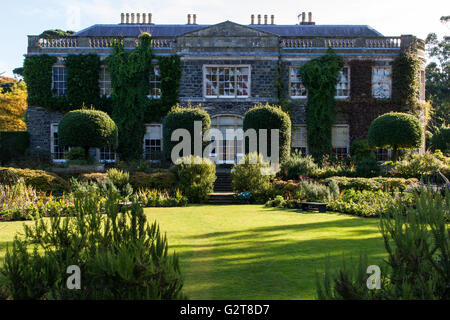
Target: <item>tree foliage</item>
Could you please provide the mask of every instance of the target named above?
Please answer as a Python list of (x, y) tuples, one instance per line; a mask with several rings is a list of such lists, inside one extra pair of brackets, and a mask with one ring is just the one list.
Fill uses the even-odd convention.
[(26, 127), (25, 118), (27, 107), (27, 93), (26, 86), (24, 82), (13, 82), (12, 86), (8, 87), (8, 90), (0, 90), (0, 131), (26, 131)]
[(424, 139), (424, 134), (422, 126), (419, 120), (411, 114), (391, 112), (380, 116), (373, 121), (369, 129), (368, 136), (368, 141), (371, 146), (382, 148), (393, 148), (393, 156), (394, 162), (397, 158), (397, 153), (398, 149), (419, 148), (422, 146)]
[(343, 60), (333, 52), (331, 47), (327, 54), (319, 58), (311, 60), (301, 68), (301, 74), (302, 80), (308, 91), (308, 99), (306, 111), (307, 134), (309, 150), (314, 158), (319, 159), (331, 152), (331, 132), (334, 121), (335, 113), (335, 103), (336, 87), (338, 74), (343, 66)]
[(85, 149), (86, 159), (88, 156), (89, 147), (93, 147), (100, 148), (108, 146), (117, 147), (118, 131), (115, 123), (106, 113), (96, 110), (74, 110), (65, 115), (60, 122), (58, 130), (59, 145), (64, 146), (81, 147)]

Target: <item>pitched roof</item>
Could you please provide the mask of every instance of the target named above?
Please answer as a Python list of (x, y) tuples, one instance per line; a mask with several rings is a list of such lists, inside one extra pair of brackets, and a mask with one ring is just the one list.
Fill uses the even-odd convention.
[[(283, 37), (306, 36), (344, 37), (373, 36), (384, 36), (370, 26), (364, 25), (248, 25), (248, 27), (278, 35)], [(175, 37), (190, 32), (202, 29), (212, 25), (145, 25), (97, 24), (73, 34), (73, 36), (115, 37), (113, 36), (132, 37), (136, 37), (143, 32), (148, 32), (155, 37)]]

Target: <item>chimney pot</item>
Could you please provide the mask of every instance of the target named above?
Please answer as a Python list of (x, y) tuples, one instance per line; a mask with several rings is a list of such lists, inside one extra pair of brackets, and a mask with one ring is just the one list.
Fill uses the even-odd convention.
[(152, 24), (152, 13), (148, 13), (148, 24)]
[(308, 22), (311, 23), (312, 21), (312, 12), (309, 12), (308, 15)]
[(121, 24), (124, 24), (125, 20), (125, 14), (123, 13), (121, 13)]
[(262, 24), (261, 23), (261, 16), (262, 15), (258, 14), (258, 25)]
[(251, 16), (251, 25), (255, 24), (254, 23), (254, 19), (255, 17), (253, 13)]
[(268, 15), (264, 15), (264, 24), (267, 25), (268, 21)]
[(193, 14), (193, 24), (196, 25), (197, 24), (196, 19), (197, 18), (196, 14)]
[(302, 23), (305, 23), (306, 21), (306, 13), (304, 12), (302, 12)]
[(188, 20), (187, 24), (190, 25), (191, 23), (191, 16), (189, 13), (187, 16)]
[(140, 13), (137, 13), (137, 24), (140, 24)]
[(134, 24), (135, 22), (135, 14), (133, 13), (131, 13), (131, 24)]
[(130, 14), (128, 13), (126, 13), (126, 24), (129, 24), (130, 22)]
[(271, 24), (274, 25), (274, 15), (271, 15)]
[(145, 13), (142, 13), (142, 24), (146, 24), (146, 20), (147, 16)]

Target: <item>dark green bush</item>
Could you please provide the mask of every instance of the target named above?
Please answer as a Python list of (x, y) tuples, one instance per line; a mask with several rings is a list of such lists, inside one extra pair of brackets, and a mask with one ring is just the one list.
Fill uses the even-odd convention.
[[(0, 269), (0, 286), (4, 296), (14, 300), (85, 300), (168, 300), (185, 298), (182, 292), (183, 283), (177, 255), (169, 255), (167, 239), (160, 231), (159, 226), (155, 223), (149, 224), (141, 207), (135, 203), (123, 213), (119, 213), (117, 192), (111, 191), (104, 204), (105, 215), (100, 205), (102, 197), (95, 185), (89, 185), (75, 193), (75, 217), (66, 220), (59, 215), (50, 216), (49, 221), (38, 219), (31, 225), (24, 225), (24, 238), (16, 238), (11, 247), (7, 251), (3, 264)], [(79, 266), (81, 273), (81, 290), (68, 290), (66, 283), (68, 279), (67, 268), (72, 265)]]
[(370, 158), (366, 158), (361, 160), (356, 163), (356, 170), (355, 172), (356, 176), (361, 177), (365, 177), (367, 178), (379, 176), (381, 171), (380, 167), (377, 162), (376, 159)]
[(57, 175), (56, 174), (40, 170), (22, 169), (12, 168), (8, 168), (24, 180), (25, 184), (26, 184), (40, 191), (47, 192), (54, 192), (59, 193), (69, 191), (70, 187), (69, 183)]
[[(271, 147), (271, 129), (279, 129), (279, 160), (281, 164), (289, 158), (291, 146), (291, 121), (289, 115), (283, 111), (281, 107), (267, 105), (257, 105), (245, 113), (243, 124), (243, 130), (253, 129), (257, 131), (258, 144), (258, 148), (257, 152), (261, 153), (260, 146), (259, 135), (258, 133), (260, 129), (267, 129), (267, 151), (270, 157)], [(250, 152), (249, 151), (248, 141), (246, 144), (246, 153)]]
[(370, 126), (368, 134), (368, 141), (371, 146), (382, 148), (393, 148), (393, 161), (397, 160), (398, 149), (420, 148), (424, 141), (424, 130), (419, 120), (411, 114), (391, 112), (380, 116), (374, 120)]
[(341, 190), (353, 189), (362, 191), (363, 190), (374, 191), (383, 190), (387, 191), (388, 190), (394, 191), (396, 188), (400, 191), (404, 191), (412, 184), (418, 182), (418, 179), (391, 178), (385, 178), (381, 177), (373, 178), (359, 178), (337, 177), (332, 177), (324, 180), (321, 182), (327, 185), (332, 181), (336, 182)]
[(68, 160), (84, 160), (85, 158), (85, 152), (83, 148), (81, 147), (74, 147), (68, 152), (67, 156)]
[(431, 145), (433, 150), (437, 150), (438, 149), (442, 151), (442, 152), (446, 154), (450, 154), (450, 127), (441, 127), (438, 132), (433, 135), (431, 139)]
[(0, 132), (0, 163), (6, 163), (10, 161), (24, 156), (26, 151), (29, 146), (29, 132)]
[(89, 147), (101, 148), (107, 146), (111, 146), (117, 149), (118, 133), (117, 126), (111, 118), (104, 112), (96, 110), (75, 110), (66, 114), (59, 123), (58, 133), (59, 143), (62, 146), (82, 147), (85, 151), (85, 158), (88, 159), (89, 153)]
[(290, 156), (287, 160), (282, 163), (280, 173), (283, 179), (288, 180), (298, 180), (300, 176), (311, 177), (315, 177), (318, 173), (318, 165), (314, 161), (311, 155), (303, 156), (300, 154), (295, 154)]
[(209, 194), (213, 192), (214, 187), (214, 183), (216, 179), (216, 165), (207, 158), (203, 158), (191, 156), (178, 159), (177, 163), (170, 169), (176, 176), (178, 182), (177, 186), (189, 200), (190, 203), (203, 203), (209, 198)]
[(372, 147), (369, 144), (367, 139), (357, 139), (353, 141), (351, 145), (350, 152), (352, 160), (356, 163), (363, 160), (368, 159), (375, 159), (375, 154)]
[(133, 173), (130, 178), (130, 182), (134, 189), (147, 189), (168, 190), (173, 189), (176, 185), (176, 175), (172, 172), (163, 172), (147, 173), (138, 171)]
[[(203, 133), (210, 128), (211, 122), (208, 112), (199, 107), (190, 107), (186, 108), (178, 105), (173, 108), (164, 119), (163, 128), (164, 151), (166, 159), (171, 159), (171, 153), (174, 146), (180, 142), (171, 140), (172, 133), (177, 129), (186, 129), (191, 135), (191, 154), (194, 154), (194, 121), (202, 121), (202, 135), (201, 140), (203, 153)], [(181, 156), (187, 156), (186, 154)]]

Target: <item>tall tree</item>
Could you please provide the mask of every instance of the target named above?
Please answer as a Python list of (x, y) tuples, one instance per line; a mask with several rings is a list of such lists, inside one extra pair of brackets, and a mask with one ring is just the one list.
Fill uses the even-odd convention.
[(0, 77), (0, 131), (26, 131), (25, 116), (27, 105), (27, 92), (25, 83), (23, 81), (17, 82), (12, 79)]

